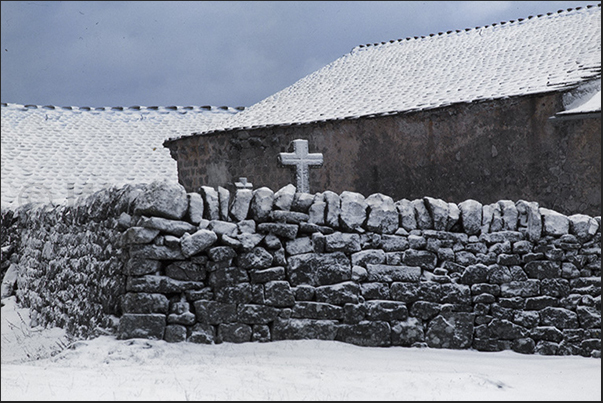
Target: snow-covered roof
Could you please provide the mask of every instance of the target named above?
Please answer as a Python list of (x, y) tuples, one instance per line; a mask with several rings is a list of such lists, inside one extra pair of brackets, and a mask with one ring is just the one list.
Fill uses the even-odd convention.
[(1, 202), (3, 208), (24, 204), (28, 202), (47, 202), (60, 203), (97, 190), (103, 187), (128, 183), (143, 183), (155, 180), (178, 181), (176, 161), (171, 158), (169, 151), (161, 145), (167, 137), (187, 134), (199, 129), (215, 125), (218, 121), (239, 112), (240, 108), (176, 106), (164, 107), (101, 107), (97, 108), (44, 106), (1, 103)]
[(601, 75), (601, 10), (599, 5), (566, 10), (468, 29), (443, 32), (423, 37), (416, 37), (358, 46), (349, 53), (273, 95), (265, 99), (207, 131), (198, 130), (196, 134), (205, 134), (215, 131), (241, 128), (246, 129), (269, 126), (299, 124), (329, 120), (350, 119), (366, 116), (405, 113), (443, 107), (448, 105), (564, 90)]
[(548, 118), (556, 121), (577, 119), (594, 118), (600, 118), (601, 108), (601, 77), (597, 79), (587, 81), (579, 85), (573, 89), (564, 93), (562, 98), (563, 104), (563, 110)]

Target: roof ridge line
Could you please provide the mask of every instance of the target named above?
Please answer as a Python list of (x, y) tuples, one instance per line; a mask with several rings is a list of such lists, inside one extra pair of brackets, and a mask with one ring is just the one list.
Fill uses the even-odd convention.
[(417, 40), (440, 36), (450, 35), (456, 33), (475, 31), (485, 28), (493, 27), (499, 25), (518, 23), (531, 19), (546, 17), (556, 14), (560, 14), (564, 12), (568, 12), (577, 11), (585, 9), (590, 9), (594, 7), (598, 7), (601, 8), (601, 2), (595, 5), (591, 4), (589, 5), (557, 10), (557, 12), (549, 12), (542, 14), (538, 14), (535, 16), (531, 15), (527, 17), (514, 19), (506, 21), (498, 22), (472, 28), (449, 30), (445, 32), (431, 33), (427, 35), (402, 38), (395, 40), (383, 41), (379, 43), (370, 43), (357, 45), (350, 51), (352, 52), (358, 49), (374, 46), (375, 47), (403, 41)]
[(6, 103), (2, 101), (1, 106), (4, 107), (14, 107), (28, 109), (41, 109), (62, 110), (85, 111), (136, 111), (140, 110), (157, 111), (217, 111), (221, 110), (228, 111), (240, 111), (246, 108), (242, 106), (235, 107), (225, 106), (214, 106), (210, 105), (196, 106), (140, 106), (135, 105), (127, 107), (119, 106), (105, 106), (99, 107), (77, 106), (36, 105), (32, 104)]

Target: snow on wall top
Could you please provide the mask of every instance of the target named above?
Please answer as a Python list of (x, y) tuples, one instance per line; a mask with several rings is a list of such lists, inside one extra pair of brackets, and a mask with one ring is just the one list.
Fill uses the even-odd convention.
[(211, 127), (219, 121), (239, 112), (241, 108), (176, 106), (164, 107), (62, 107), (12, 104), (1, 103), (1, 208), (19, 206), (28, 202), (61, 203), (98, 190), (104, 187), (129, 183), (143, 183), (155, 180), (177, 181), (176, 161), (171, 158), (169, 151), (162, 146), (162, 142), (170, 136), (188, 134), (200, 128)]
[(600, 75), (601, 61), (601, 12), (600, 5), (566, 10), (471, 29), (451, 31), (426, 36), (359, 46), (347, 54), (290, 86), (250, 107), (208, 131), (198, 131), (194, 134), (205, 134), (222, 130), (308, 123), (318, 121), (356, 118), (363, 116), (396, 114), (442, 107), (448, 105), (563, 90)]

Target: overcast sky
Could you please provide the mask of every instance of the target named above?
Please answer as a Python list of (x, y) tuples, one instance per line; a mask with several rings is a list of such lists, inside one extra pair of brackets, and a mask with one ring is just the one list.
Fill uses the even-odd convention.
[(578, 1), (340, 1), (283, 1), (255, 2), (202, 1), (68, 2), (1, 1), (1, 101), (7, 103), (66, 106), (203, 106), (251, 106), (347, 53), (357, 45), (478, 26), (598, 3), (594, 0)]

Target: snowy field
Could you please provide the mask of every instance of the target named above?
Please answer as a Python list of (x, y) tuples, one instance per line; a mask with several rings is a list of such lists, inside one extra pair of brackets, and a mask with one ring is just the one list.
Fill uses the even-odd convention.
[(592, 358), (522, 355), (509, 351), (494, 353), (467, 351), (392, 347), (388, 348), (367, 348), (342, 343), (311, 340), (237, 344), (199, 345), (190, 343), (170, 344), (162, 341), (132, 340), (118, 340), (109, 336), (69, 344), (62, 330), (31, 328), (27, 325), (29, 311), (17, 307), (13, 297), (2, 301), (1, 400), (549, 400), (569, 401), (601, 400), (601, 360)]

